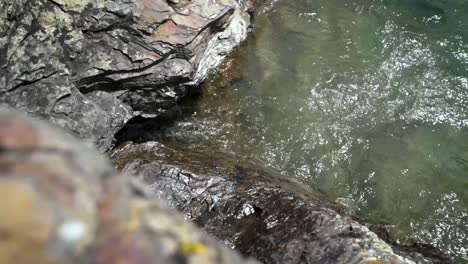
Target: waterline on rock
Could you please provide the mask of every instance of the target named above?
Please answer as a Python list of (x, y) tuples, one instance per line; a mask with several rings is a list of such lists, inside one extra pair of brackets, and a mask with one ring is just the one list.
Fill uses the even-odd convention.
[(468, 231), (466, 227), (468, 222), (468, 141), (468, 35), (466, 29), (468, 25), (468, 4), (463, 1), (450, 2), (417, 0), (385, 1), (370, 1), (356, 0), (345, 3), (337, 0), (295, 1), (278, 0), (259, 12), (256, 17), (255, 31), (241, 51), (241, 79), (222, 89), (216, 84), (207, 84), (197, 110), (193, 117), (180, 123), (166, 134), (170, 137), (210, 140), (231, 151), (261, 159), (290, 175), (295, 175), (302, 181), (344, 203), (364, 217), (393, 226), (395, 235), (401, 239), (416, 237), (421, 241), (439, 246), (460, 259), (467, 259)]

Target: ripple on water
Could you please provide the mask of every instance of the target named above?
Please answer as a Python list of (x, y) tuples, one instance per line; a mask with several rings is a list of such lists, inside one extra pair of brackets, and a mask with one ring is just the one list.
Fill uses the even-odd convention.
[(468, 0), (443, 0), (354, 0), (345, 2), (338, 0), (273, 0), (257, 14), (254, 33), (242, 49), (242, 79), (229, 87), (219, 88), (207, 86), (196, 113), (192, 118), (180, 123), (169, 133), (176, 137), (209, 139), (219, 143), (224, 148), (265, 160), (269, 164), (327, 193), (365, 217), (394, 226), (393, 232), (402, 239), (408, 236), (414, 236), (421, 240), (441, 247), (460, 259), (468, 259), (468, 33)]

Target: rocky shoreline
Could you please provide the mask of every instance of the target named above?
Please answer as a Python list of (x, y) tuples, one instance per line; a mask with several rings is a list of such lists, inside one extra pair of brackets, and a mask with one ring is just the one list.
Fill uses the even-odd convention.
[(405, 247), (386, 237), (386, 242), (371, 230), (382, 231), (383, 227), (369, 225), (364, 221), (357, 219), (342, 206), (328, 200), (326, 196), (286, 177), (274, 170), (263, 166), (256, 161), (250, 161), (238, 156), (220, 151), (215, 148), (204, 145), (189, 146), (179, 142), (167, 146), (157, 142), (148, 142), (140, 144), (128, 143), (112, 151), (111, 158), (116, 166), (126, 177), (139, 179), (147, 188), (147, 197), (165, 200), (172, 207), (177, 209), (199, 226), (231, 247), (248, 256), (252, 256), (265, 263), (451, 263), (437, 249), (430, 247), (424, 249), (415, 244)]
[[(398, 244), (386, 235), (382, 228), (367, 224), (324, 196), (256, 162), (203, 145), (186, 146), (182, 142), (165, 145), (156, 142), (128, 143), (117, 147), (110, 154), (112, 160), (125, 177), (118, 176), (107, 159), (84, 144), (45, 124), (4, 110), (0, 115), (0, 187), (4, 196), (1, 203), (0, 233), (9, 235), (0, 240), (6, 251), (0, 251), (1, 263), (62, 263), (252, 263), (185, 221), (178, 214), (162, 205), (164, 201), (223, 243), (245, 255), (269, 263), (452, 263), (442, 253), (428, 246)], [(178, 106), (185, 97), (218, 68), (229, 53), (246, 38), (250, 24), (250, 13), (262, 0), (4, 0), (0, 5), (0, 106), (21, 110), (31, 116), (53, 123), (103, 152), (111, 150), (116, 142), (115, 136), (131, 120), (160, 118)], [(26, 235), (22, 230), (35, 230)], [(30, 221), (14, 222), (24, 218)], [(25, 206), (32, 210), (23, 212)]]

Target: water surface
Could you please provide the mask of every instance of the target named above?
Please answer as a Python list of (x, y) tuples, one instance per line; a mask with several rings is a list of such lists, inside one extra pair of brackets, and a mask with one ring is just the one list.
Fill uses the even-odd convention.
[(207, 86), (196, 113), (190, 119), (179, 122), (171, 132), (173, 136), (194, 139), (209, 139), (229, 150), (260, 159), (290, 175), (324, 192), (368, 219), (387, 224), (401, 240), (412, 236), (424, 242), (439, 246), (457, 258), (459, 262), (468, 262), (468, 1), (458, 0), (279, 0), (272, 1), (258, 12), (255, 23), (255, 31), (241, 50), (242, 79), (227, 87)]

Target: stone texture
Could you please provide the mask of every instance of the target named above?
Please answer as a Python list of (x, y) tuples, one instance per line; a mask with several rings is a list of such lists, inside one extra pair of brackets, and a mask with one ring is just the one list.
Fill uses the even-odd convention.
[(0, 4), (0, 104), (25, 111), (32, 115), (47, 119), (98, 145), (102, 151), (112, 147), (114, 134), (133, 116), (155, 117), (175, 106), (190, 88), (197, 85), (220, 64), (225, 56), (246, 37), (250, 19), (247, 11), (252, 8), (252, 1), (242, 0), (185, 0), (177, 1), (155, 0), (2, 0)]
[[(255, 161), (249, 161), (236, 156), (218, 151), (214, 148), (198, 145), (187, 147), (182, 144), (172, 142), (170, 148), (154, 141), (140, 144), (127, 143), (112, 152), (111, 158), (119, 169), (129, 178), (136, 177), (145, 182), (152, 197), (165, 199), (170, 206), (179, 209), (187, 217), (232, 247), (247, 255), (253, 256), (265, 263), (430, 263), (452, 263), (443, 254), (431, 247), (423, 247), (418, 245), (404, 246), (392, 241), (381, 227), (369, 225), (351, 215), (342, 207), (332, 202), (321, 194), (285, 177), (272, 169), (263, 167)], [(379, 231), (380, 237), (370, 229)]]
[(182, 217), (156, 200), (148, 200), (140, 183), (119, 176), (108, 160), (97, 152), (64, 133), (41, 122), (32, 120), (0, 109), (0, 263), (33, 264), (122, 264), (126, 263), (139, 264), (174, 263), (224, 263), (235, 264), (256, 262), (243, 258), (193, 226)]

